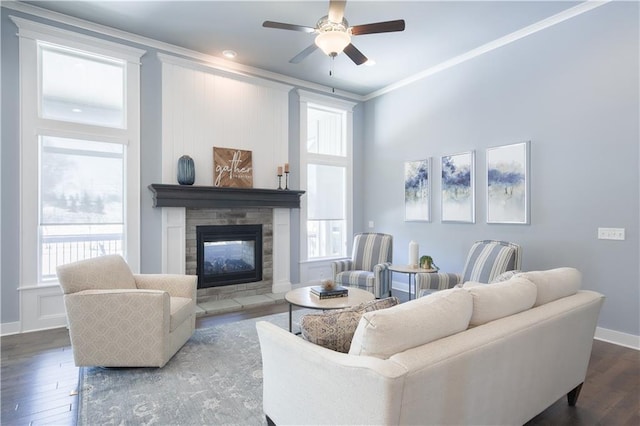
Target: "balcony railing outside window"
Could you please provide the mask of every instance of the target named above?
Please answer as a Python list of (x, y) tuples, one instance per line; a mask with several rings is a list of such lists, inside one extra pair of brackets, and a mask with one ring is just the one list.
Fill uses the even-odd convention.
[(42, 281), (52, 280), (56, 278), (56, 266), (72, 262), (110, 254), (116, 254), (123, 255), (123, 242), (124, 238), (122, 233), (115, 233), (111, 234), (75, 235), (67, 235), (45, 236), (41, 237), (41, 259)]

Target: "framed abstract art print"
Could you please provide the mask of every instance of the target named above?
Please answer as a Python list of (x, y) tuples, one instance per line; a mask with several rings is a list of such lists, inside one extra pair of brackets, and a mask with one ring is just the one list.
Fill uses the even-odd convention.
[(444, 156), (441, 159), (441, 191), (442, 197), (441, 201), (442, 217), (442, 222), (452, 222), (475, 223), (475, 151), (469, 151), (457, 154)]
[(431, 159), (413, 161), (407, 161), (404, 165), (404, 185), (405, 207), (405, 221), (430, 221), (431, 177)]
[(486, 189), (487, 223), (516, 224), (530, 224), (529, 185), (529, 159), (530, 141), (518, 143), (495, 147), (487, 149), (486, 154), (487, 185)]

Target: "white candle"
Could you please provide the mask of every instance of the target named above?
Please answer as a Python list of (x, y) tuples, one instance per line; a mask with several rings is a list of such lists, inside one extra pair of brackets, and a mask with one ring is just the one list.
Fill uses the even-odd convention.
[(419, 251), (419, 247), (418, 243), (412, 240), (411, 240), (409, 244), (409, 266), (416, 268), (417, 268), (418, 264)]

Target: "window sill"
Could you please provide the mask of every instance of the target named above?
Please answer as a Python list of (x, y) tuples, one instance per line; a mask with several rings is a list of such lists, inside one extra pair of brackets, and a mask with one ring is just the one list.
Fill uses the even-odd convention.
[(301, 264), (308, 264), (319, 263), (323, 263), (331, 261), (345, 260), (349, 260), (351, 258), (347, 257), (341, 256), (339, 257), (332, 257), (318, 258), (307, 260), (302, 260), (298, 263)]
[(51, 283), (44, 283), (36, 285), (24, 286), (18, 287), (17, 291), (27, 291), (41, 289), (54, 288), (56, 287), (61, 289), (60, 284), (57, 282), (53, 282)]

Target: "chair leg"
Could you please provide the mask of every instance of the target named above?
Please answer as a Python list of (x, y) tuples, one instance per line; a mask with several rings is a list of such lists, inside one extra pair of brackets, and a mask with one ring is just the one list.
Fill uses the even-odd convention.
[(568, 405), (572, 407), (576, 405), (583, 383), (581, 383), (567, 394), (567, 397)]

